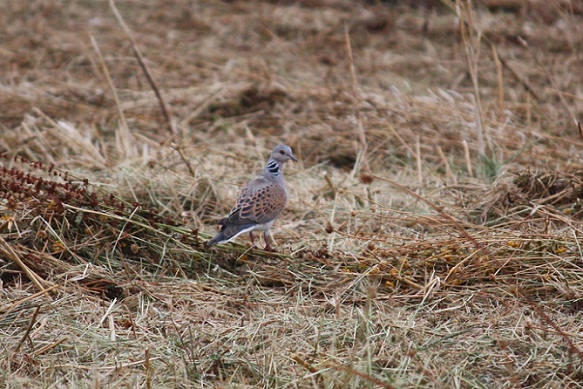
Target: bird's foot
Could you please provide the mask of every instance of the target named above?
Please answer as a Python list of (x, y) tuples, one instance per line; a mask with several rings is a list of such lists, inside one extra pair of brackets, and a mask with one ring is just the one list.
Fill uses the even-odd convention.
[(273, 247), (272, 248), (270, 244), (266, 244), (264, 250), (264, 251), (269, 252), (276, 252), (276, 251)]

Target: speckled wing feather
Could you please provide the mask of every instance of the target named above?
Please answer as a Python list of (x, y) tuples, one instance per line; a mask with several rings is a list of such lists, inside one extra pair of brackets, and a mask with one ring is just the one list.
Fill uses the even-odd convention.
[(244, 231), (265, 225), (269, 228), (269, 223), (272, 223), (279, 215), (284, 208), (287, 201), (287, 193), (285, 187), (279, 183), (269, 180), (264, 177), (259, 177), (252, 181), (242, 190), (235, 206), (229, 215), (225, 218), (220, 220), (218, 224), (222, 225), (220, 232), (206, 244), (208, 246), (227, 241)]
[(225, 226), (232, 225), (265, 224), (277, 218), (284, 208), (287, 200), (287, 194), (285, 188), (279, 184), (262, 177), (258, 177), (247, 185), (242, 191), (235, 206), (228, 217), (224, 218), (219, 223)]

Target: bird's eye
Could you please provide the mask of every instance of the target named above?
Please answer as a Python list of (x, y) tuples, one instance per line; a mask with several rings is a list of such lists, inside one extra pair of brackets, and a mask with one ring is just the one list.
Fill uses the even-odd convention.
[(283, 155), (285, 154), (284, 150), (280, 150), (279, 152), (282, 156)]

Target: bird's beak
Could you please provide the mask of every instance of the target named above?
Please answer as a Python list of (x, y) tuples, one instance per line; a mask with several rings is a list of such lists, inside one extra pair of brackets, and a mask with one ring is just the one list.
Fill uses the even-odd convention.
[(291, 160), (295, 161), (293, 162), (298, 162), (297, 158), (295, 156), (291, 155), (290, 156)]

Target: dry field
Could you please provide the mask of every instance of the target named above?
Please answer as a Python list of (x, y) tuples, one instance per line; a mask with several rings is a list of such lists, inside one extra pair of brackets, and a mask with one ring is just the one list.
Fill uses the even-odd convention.
[[(0, 387), (10, 388), (583, 388), (583, 204), (583, 55), (583, 3), (579, 0), (486, 0), (396, 1), (302, 0), (294, 1), (116, 0), (2, 0), (0, 18)], [(285, 165), (291, 201), (274, 229), (276, 254), (250, 247), (247, 237), (206, 251), (203, 244), (216, 230), (216, 221), (230, 210), (239, 189), (260, 171), (271, 148), (281, 141), (291, 145), (300, 162)]]

